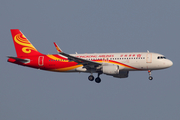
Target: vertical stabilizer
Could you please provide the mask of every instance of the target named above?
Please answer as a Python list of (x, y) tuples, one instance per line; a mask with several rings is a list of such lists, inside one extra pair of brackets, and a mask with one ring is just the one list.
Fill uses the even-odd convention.
[(37, 51), (37, 50), (30, 42), (23, 34), (19, 29), (11, 29), (11, 32), (14, 43), (15, 49), (16, 49), (17, 57), (30, 56), (37, 55), (41, 55), (41, 53)]

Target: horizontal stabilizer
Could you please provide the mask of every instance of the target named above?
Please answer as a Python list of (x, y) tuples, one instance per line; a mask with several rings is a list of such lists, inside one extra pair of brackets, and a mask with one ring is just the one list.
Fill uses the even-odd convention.
[(7, 56), (7, 57), (15, 60), (23, 63), (29, 62), (29, 60), (25, 59), (23, 59), (15, 57)]

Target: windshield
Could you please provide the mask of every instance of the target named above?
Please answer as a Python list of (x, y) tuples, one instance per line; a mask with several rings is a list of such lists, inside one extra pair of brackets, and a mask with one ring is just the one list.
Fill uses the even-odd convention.
[(157, 59), (166, 59), (166, 57), (164, 56), (158, 56)]

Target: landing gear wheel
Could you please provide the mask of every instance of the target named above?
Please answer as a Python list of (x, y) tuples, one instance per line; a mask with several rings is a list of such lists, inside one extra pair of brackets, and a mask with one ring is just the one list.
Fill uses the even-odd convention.
[(149, 76), (149, 80), (153, 80), (153, 77), (151, 76)]
[(95, 80), (96, 83), (100, 83), (101, 81), (101, 80), (98, 76)]
[(88, 78), (89, 81), (93, 81), (94, 80), (94, 76), (92, 75), (91, 74)]

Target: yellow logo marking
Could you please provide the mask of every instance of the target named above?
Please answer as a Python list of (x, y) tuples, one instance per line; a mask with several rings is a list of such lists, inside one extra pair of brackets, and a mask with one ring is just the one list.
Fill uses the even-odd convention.
[(31, 50), (37, 51), (35, 47), (31, 44), (23, 34), (18, 34), (14, 37), (14, 41), (18, 44), (24, 46), (22, 49), (23, 52), (26, 53), (31, 53)]

